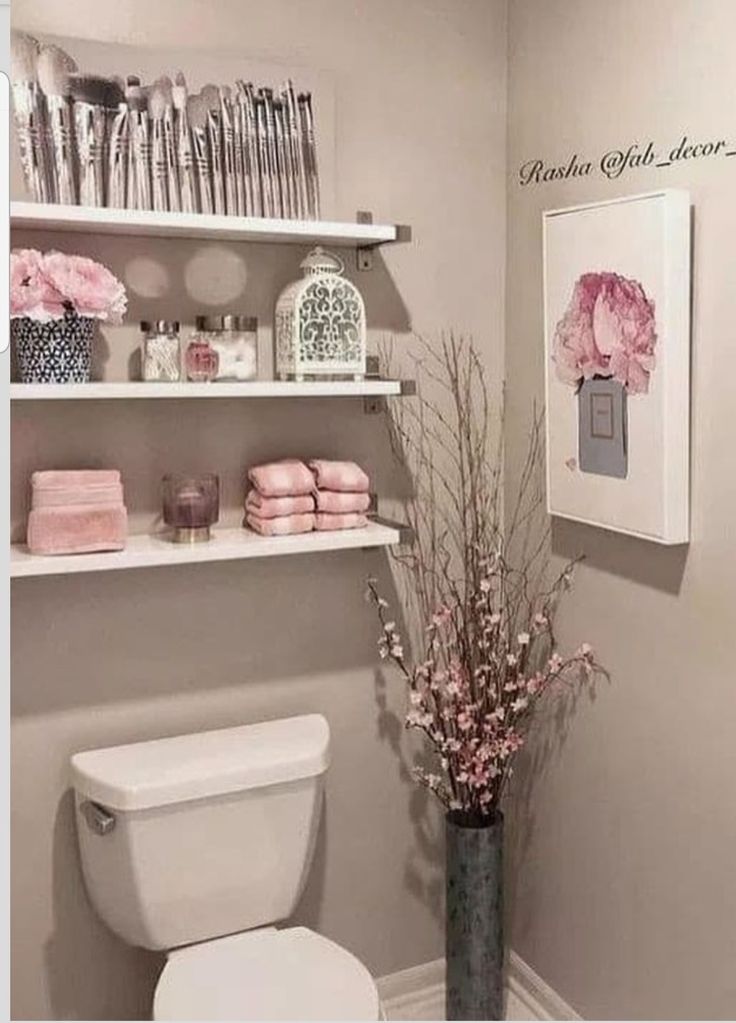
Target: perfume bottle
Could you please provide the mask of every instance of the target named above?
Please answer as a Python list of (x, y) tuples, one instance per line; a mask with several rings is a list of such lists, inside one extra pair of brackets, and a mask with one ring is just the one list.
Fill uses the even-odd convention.
[(185, 355), (185, 364), (187, 379), (193, 382), (208, 382), (214, 380), (217, 376), (219, 364), (219, 356), (211, 344), (207, 334), (202, 331), (195, 331), (191, 336)]
[(173, 540), (177, 543), (195, 543), (211, 540), (211, 526), (217, 522), (219, 517), (219, 480), (217, 475), (208, 473), (197, 475), (167, 474), (163, 479), (163, 521), (173, 529)]

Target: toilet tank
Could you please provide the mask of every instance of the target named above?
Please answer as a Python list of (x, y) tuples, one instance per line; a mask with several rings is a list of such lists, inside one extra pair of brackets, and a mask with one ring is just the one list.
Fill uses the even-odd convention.
[(324, 776), (329, 758), (329, 727), (322, 715), (309, 715), (78, 753), (71, 760), (81, 861), (88, 894), (99, 915), (125, 942), (151, 949), (168, 949), (278, 922), (291, 914), (304, 887), (312, 856), (321, 808)]

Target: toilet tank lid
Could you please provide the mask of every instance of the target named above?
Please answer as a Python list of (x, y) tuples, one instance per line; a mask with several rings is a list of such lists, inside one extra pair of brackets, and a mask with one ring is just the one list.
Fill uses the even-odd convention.
[(319, 713), (82, 752), (71, 757), (72, 781), (75, 789), (86, 798), (118, 811), (134, 811), (298, 780), (322, 774), (329, 764), (329, 725)]

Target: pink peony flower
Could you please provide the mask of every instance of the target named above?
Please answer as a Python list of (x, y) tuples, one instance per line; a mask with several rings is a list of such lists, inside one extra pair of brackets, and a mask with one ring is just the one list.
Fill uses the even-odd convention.
[(557, 325), (553, 341), (553, 357), (558, 378), (563, 382), (574, 386), (595, 376), (612, 377), (625, 386), (630, 393), (647, 393), (650, 375), (655, 367), (656, 330), (654, 304), (646, 295), (640, 283), (611, 272), (584, 273), (575, 284), (572, 297), (564, 316)]
[(43, 258), (43, 270), (46, 278), (80, 316), (120, 323), (126, 309), (127, 299), (124, 286), (106, 267), (86, 257), (72, 256), (57, 252), (49, 252)]
[(26, 317), (45, 322), (51, 319), (63, 317), (65, 310), (63, 298), (60, 294), (47, 280), (43, 270), (43, 255), (36, 250), (27, 249), (10, 252), (10, 310), (11, 318), (19, 318)]

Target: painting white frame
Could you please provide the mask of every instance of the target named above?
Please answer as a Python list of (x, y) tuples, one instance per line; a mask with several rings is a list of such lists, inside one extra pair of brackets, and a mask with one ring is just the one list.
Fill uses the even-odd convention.
[[(547, 509), (548, 513), (666, 545), (689, 543), (690, 465), (690, 358), (691, 212), (689, 195), (685, 190), (669, 189), (543, 212), (543, 249), (546, 426)], [(624, 224), (636, 232), (636, 223), (662, 225), (659, 243), (651, 254), (653, 278), (659, 282), (655, 303), (656, 365), (651, 377), (656, 379), (657, 454), (650, 455), (652, 472), (646, 472), (646, 487), (641, 487), (642, 474), (636, 479), (618, 479), (578, 470), (576, 458), (570, 457), (569, 421), (560, 427), (561, 389), (571, 387), (557, 378), (552, 358), (552, 340), (563, 310), (560, 301), (562, 279), (567, 283), (568, 270), (561, 266), (569, 252), (575, 254), (575, 230), (585, 222), (579, 249), (592, 249), (590, 238), (598, 236), (591, 228), (599, 210), (598, 229), (605, 235), (621, 210)], [(590, 271), (608, 270), (625, 275), (625, 267), (608, 266), (603, 258)], [(651, 400), (651, 394), (630, 396), (629, 403)], [(638, 260), (651, 250), (647, 245), (638, 248)], [(641, 436), (631, 438), (631, 446), (645, 443)], [(623, 232), (612, 249), (621, 250)], [(568, 478), (560, 467), (563, 463), (571, 470)], [(576, 429), (573, 449), (580, 449)], [(571, 220), (581, 214), (585, 220)]]

